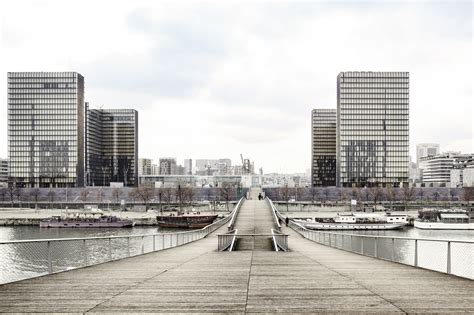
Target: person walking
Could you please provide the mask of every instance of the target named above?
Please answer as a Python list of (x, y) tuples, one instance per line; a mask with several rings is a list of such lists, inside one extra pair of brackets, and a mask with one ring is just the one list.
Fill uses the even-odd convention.
[(287, 217), (286, 216), (285, 221), (286, 226), (288, 226), (289, 222), (289, 218)]

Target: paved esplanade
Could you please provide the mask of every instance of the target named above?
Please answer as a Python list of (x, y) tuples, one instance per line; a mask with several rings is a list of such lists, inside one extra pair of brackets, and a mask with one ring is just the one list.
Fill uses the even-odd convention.
[[(255, 249), (222, 253), (217, 252), (217, 234), (225, 232), (224, 226), (210, 237), (181, 247), (90, 267), (0, 286), (0, 312), (66, 312), (77, 313), (94, 312), (124, 313), (137, 312), (170, 313), (174, 312), (239, 313), (277, 312), (294, 313), (342, 312), (379, 313), (474, 312), (474, 281), (354, 254), (316, 244), (303, 238), (289, 229), (283, 227), (283, 232), (290, 234), (289, 241), (291, 252), (271, 252), (254, 244)], [(242, 214), (254, 212), (256, 218), (272, 215), (266, 202), (253, 199), (244, 202)], [(242, 230), (247, 227), (239, 220)], [(258, 226), (254, 231), (260, 232)]]

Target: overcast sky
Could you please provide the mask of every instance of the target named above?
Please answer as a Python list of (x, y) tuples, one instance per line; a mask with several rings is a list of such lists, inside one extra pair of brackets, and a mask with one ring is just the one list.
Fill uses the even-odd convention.
[(180, 164), (184, 158), (209, 158), (230, 157), (234, 163), (240, 162), (240, 153), (255, 161), (256, 167), (262, 166), (265, 172), (303, 172), (310, 167), (310, 130), (311, 108), (336, 108), (336, 77), (340, 71), (410, 71), (410, 143), (413, 160), (416, 143), (437, 142), (443, 150), (474, 152), (473, 135), (473, 6), (471, 1), (421, 2), (291, 2), (249, 1), (243, 2), (203, 1), (0, 1), (1, 36), (0, 63), (0, 157), (7, 157), (7, 88), (6, 77), (8, 71), (77, 71), (85, 77), (86, 99), (92, 107), (133, 108), (139, 110), (139, 156), (156, 159), (166, 156), (177, 157)]

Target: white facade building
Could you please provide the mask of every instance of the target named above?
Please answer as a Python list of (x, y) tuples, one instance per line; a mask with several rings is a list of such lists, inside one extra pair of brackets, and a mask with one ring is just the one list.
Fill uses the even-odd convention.
[[(452, 180), (451, 174), (454, 169), (455, 164), (459, 163), (467, 159), (472, 158), (472, 154), (445, 153), (432, 156), (428, 156), (421, 158), (419, 167), (421, 172), (421, 180), (425, 187), (449, 187), (458, 185), (455, 179), (456, 177), (456, 172), (453, 173), (454, 180)], [(458, 179), (460, 175), (458, 174)]]
[(433, 156), (439, 154), (440, 152), (440, 148), (439, 144), (433, 143), (422, 143), (417, 145), (416, 150), (416, 160), (417, 166), (419, 166), (421, 158), (429, 156)]

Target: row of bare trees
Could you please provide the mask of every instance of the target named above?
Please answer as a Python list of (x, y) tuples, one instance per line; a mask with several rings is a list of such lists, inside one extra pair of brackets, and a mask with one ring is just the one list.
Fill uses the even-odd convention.
[[(355, 187), (351, 189), (339, 188), (341, 189), (331, 188), (315, 187), (307, 188), (289, 187), (285, 186), (278, 189), (274, 198), (283, 201), (288, 201), (292, 199), (296, 201), (308, 200), (308, 188), (309, 190), (309, 197), (312, 202), (318, 201), (323, 202), (329, 201), (330, 199), (334, 200), (334, 189), (337, 194), (336, 200), (343, 202), (350, 199), (354, 199), (359, 201), (372, 202), (376, 205), (381, 201), (387, 201), (391, 203), (397, 201), (401, 201), (408, 203), (417, 200), (422, 201), (442, 201), (440, 200), (454, 201), (457, 195), (453, 189), (446, 189), (446, 193), (444, 196), (437, 190), (432, 191), (421, 188), (408, 187), (400, 188), (395, 188), (391, 186), (385, 187), (376, 186), (367, 188), (361, 188)], [(464, 187), (459, 195), (459, 199), (464, 202), (474, 201), (474, 187)]]

